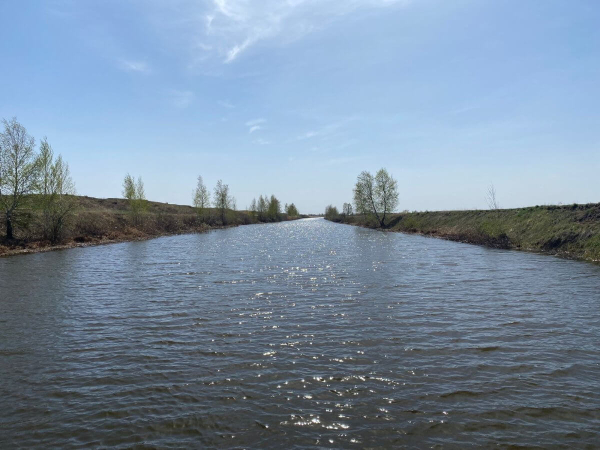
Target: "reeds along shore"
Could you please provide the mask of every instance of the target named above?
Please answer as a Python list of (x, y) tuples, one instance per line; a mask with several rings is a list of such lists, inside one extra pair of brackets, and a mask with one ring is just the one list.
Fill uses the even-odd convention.
[[(29, 196), (19, 217), (20, 225), (14, 240), (7, 241), (0, 228), (0, 256), (44, 251), (48, 250), (126, 241), (139, 240), (168, 235), (208, 231), (212, 229), (256, 223), (260, 222), (258, 216), (252, 212), (228, 210), (226, 223), (222, 224), (221, 211), (209, 207), (200, 213), (195, 207), (153, 202), (148, 201), (146, 211), (137, 215), (132, 215), (128, 199), (100, 199), (89, 197), (73, 196), (73, 213), (65, 225), (64, 236), (56, 245), (43, 238), (41, 210), (37, 207), (35, 196)], [(280, 221), (291, 220), (300, 217), (290, 217), (284, 213), (280, 213), (277, 218), (268, 221)]]
[[(391, 215), (384, 226), (385, 230), (420, 234), (496, 248), (524, 250), (547, 253), (569, 258), (589, 261), (600, 262), (600, 204), (579, 205), (575, 204), (562, 206), (539, 206), (515, 209), (452, 211), (402, 213)], [(347, 215), (341, 214), (332, 220), (339, 222), (376, 228), (381, 228), (377, 222), (371, 218), (359, 215)]]

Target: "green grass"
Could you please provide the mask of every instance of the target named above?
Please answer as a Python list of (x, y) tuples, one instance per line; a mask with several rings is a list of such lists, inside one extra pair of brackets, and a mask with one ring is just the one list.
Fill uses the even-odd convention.
[[(391, 217), (388, 223), (388, 229), (394, 231), (424, 234), (454, 240), (500, 248), (512, 248), (556, 254), (560, 256), (600, 262), (600, 204), (588, 204), (586, 205), (551, 206), (540, 206), (516, 209), (491, 210), (420, 212), (396, 214)], [(360, 223), (360, 219), (355, 216), (348, 223)]]

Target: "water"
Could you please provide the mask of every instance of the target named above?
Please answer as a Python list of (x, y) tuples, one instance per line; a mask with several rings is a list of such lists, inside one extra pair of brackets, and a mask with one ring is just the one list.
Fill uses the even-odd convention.
[(540, 255), (494, 250), (422, 237), (372, 231), (313, 219), (280, 224), (248, 226), (209, 233), (0, 259), (0, 447), (156, 446), (161, 447), (290, 447), (493, 446), (594, 446), (600, 441), (600, 267)]

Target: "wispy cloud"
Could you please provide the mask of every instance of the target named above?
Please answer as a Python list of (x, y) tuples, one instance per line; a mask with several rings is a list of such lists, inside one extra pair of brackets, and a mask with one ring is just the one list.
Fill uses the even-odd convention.
[(309, 131), (297, 137), (298, 140), (305, 140), (319, 135), (319, 131)]
[(257, 118), (259, 119), (253, 119), (246, 122), (246, 126), (249, 127), (251, 127), (265, 123), (266, 123), (266, 119), (262, 118)]
[(176, 107), (182, 109), (188, 107), (193, 101), (196, 95), (191, 91), (183, 90), (171, 90), (169, 91), (171, 103)]
[(258, 119), (253, 119), (246, 122), (245, 124), (248, 129), (248, 132), (251, 134), (264, 128), (263, 124), (267, 122), (266, 119), (262, 118), (256, 118)]
[(251, 48), (262, 42), (277, 40), (278, 45), (295, 41), (315, 31), (326, 27), (339, 18), (357, 12), (391, 7), (406, 4), (413, 0), (312, 0), (217, 0), (166, 2), (155, 0), (147, 3), (152, 9), (150, 14), (154, 17), (153, 21), (163, 35), (187, 45), (195, 64), (201, 64), (213, 58), (223, 63), (232, 63)]
[(119, 67), (123, 70), (129, 72), (136, 72), (140, 73), (147, 74), (151, 72), (151, 68), (146, 62), (142, 61), (123, 59), (119, 60)]
[(232, 62), (238, 55), (252, 44), (252, 39), (248, 38), (241, 44), (235, 44), (227, 53), (227, 55), (224, 62), (228, 63)]
[(270, 143), (270, 141), (260, 138), (255, 140), (252, 142), (258, 145), (269, 145)]
[(234, 109), (235, 107), (236, 106), (227, 101), (219, 101), (218, 104), (223, 107), (229, 109)]
[(314, 129), (303, 133), (297, 136), (296, 140), (306, 140), (319, 137), (323, 137), (331, 135), (337, 133), (349, 123), (357, 120), (357, 117), (350, 117), (345, 119), (328, 124), (317, 129)]

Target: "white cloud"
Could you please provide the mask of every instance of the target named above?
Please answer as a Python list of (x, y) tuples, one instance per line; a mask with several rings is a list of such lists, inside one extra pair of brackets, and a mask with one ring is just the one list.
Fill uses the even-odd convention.
[(259, 119), (253, 119), (246, 122), (246, 126), (249, 127), (253, 127), (253, 126), (262, 124), (266, 122), (266, 119), (262, 118), (257, 118)]
[(301, 140), (309, 139), (311, 138), (319, 135), (319, 132), (317, 131), (310, 131), (298, 136), (298, 138), (296, 139)]
[(348, 124), (359, 119), (354, 116), (344, 119), (324, 126), (318, 129), (309, 131), (297, 136), (296, 140), (306, 140), (318, 137), (322, 138), (339, 132)]
[(269, 145), (270, 143), (270, 141), (260, 138), (261, 139), (254, 140), (253, 143), (260, 145)]
[(225, 58), (225, 62), (228, 63), (232, 62), (238, 55), (248, 47), (251, 45), (252, 41), (249, 37), (241, 44), (235, 44), (227, 53), (227, 57)]
[(119, 67), (123, 70), (130, 72), (135, 72), (142, 73), (146, 74), (152, 72), (149, 66), (146, 62), (133, 60), (121, 59), (119, 62)]
[(250, 120), (245, 123), (246, 127), (248, 127), (248, 132), (251, 134), (264, 128), (262, 125), (263, 124), (267, 122), (266, 119), (262, 118), (257, 118), (259, 119), (254, 119)]
[(191, 91), (171, 90), (169, 93), (171, 98), (171, 102), (175, 107), (180, 108), (185, 108), (189, 106), (193, 101), (196, 95)]
[(235, 107), (236, 106), (227, 101), (219, 101), (218, 104), (223, 107), (229, 109), (234, 109)]
[(187, 46), (191, 54), (192, 64), (201, 64), (210, 59), (216, 59), (223, 63), (231, 63), (252, 47), (261, 42), (275, 41), (279, 44), (289, 43), (317, 30), (324, 28), (339, 18), (360, 11), (365, 11), (407, 4), (413, 0), (222, 0), (183, 0), (167, 2), (155, 0), (145, 4), (154, 24), (163, 35), (176, 42), (178, 46)]

